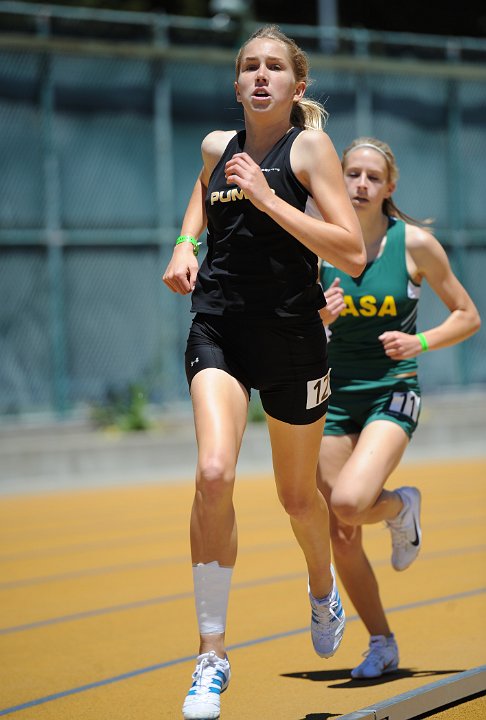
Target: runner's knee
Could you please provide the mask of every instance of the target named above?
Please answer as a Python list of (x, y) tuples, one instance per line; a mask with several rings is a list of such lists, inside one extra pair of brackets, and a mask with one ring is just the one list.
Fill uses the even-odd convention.
[(295, 488), (290, 488), (287, 490), (279, 492), (280, 501), (287, 514), (294, 519), (304, 518), (313, 509), (316, 498), (310, 494), (299, 492), (299, 490)]
[(332, 510), (340, 521), (348, 525), (357, 525), (361, 524), (360, 520), (363, 510), (360, 506), (359, 498), (358, 498), (348, 491), (335, 488), (331, 494), (330, 503)]
[(211, 502), (221, 501), (232, 495), (235, 474), (235, 470), (223, 457), (213, 456), (199, 461), (197, 476), (197, 490), (202, 494), (202, 499)]
[(344, 525), (333, 521), (330, 532), (333, 551), (336, 558), (345, 561), (349, 558), (354, 557), (356, 552), (361, 550), (362, 545), (360, 528), (356, 526)]

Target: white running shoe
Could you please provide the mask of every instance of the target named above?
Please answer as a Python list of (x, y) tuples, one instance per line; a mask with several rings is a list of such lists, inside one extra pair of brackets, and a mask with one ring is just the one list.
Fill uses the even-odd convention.
[(184, 702), (182, 709), (184, 720), (217, 720), (220, 716), (220, 694), (226, 690), (231, 676), (230, 664), (227, 658), (223, 659), (219, 658), (214, 651), (198, 655), (196, 669), (192, 676), (193, 682)]
[(366, 679), (377, 678), (387, 673), (393, 672), (398, 668), (399, 660), (398, 648), (393, 633), (389, 638), (382, 635), (375, 636), (371, 636), (368, 650), (364, 654), (365, 659), (355, 668), (351, 672), (352, 679)]
[(322, 600), (317, 600), (312, 594), (309, 587), (309, 597), (312, 611), (311, 618), (311, 634), (314, 650), (321, 657), (328, 658), (334, 655), (341, 642), (345, 626), (345, 614), (338, 591), (333, 567), (331, 565), (331, 571), (333, 578), (333, 588), (329, 596)]
[(416, 558), (419, 552), (421, 545), (421, 534), (420, 519), (421, 497), (420, 491), (416, 488), (412, 487), (403, 487), (396, 490), (403, 502), (404, 506), (398, 517), (385, 523), (391, 531), (392, 547), (392, 565), (395, 570), (399, 571), (406, 570)]

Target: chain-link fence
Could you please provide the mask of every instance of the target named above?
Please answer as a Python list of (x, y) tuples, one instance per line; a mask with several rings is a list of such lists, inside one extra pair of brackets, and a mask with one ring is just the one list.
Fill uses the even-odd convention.
[[(141, 387), (150, 401), (164, 407), (188, 400), (183, 368), (183, 352), (190, 319), (189, 300), (172, 294), (161, 284), (160, 275), (168, 260), (187, 201), (200, 166), (200, 142), (208, 130), (242, 127), (242, 112), (233, 95), (233, 50), (209, 46), (197, 53), (193, 47), (81, 42), (60, 44), (59, 38), (0, 35), (0, 416), (45, 411), (63, 414), (99, 404), (132, 386)], [(353, 55), (333, 56), (310, 52), (314, 82), (309, 93), (324, 102), (331, 115), (327, 129), (339, 153), (357, 135), (372, 134), (387, 141), (395, 151), (401, 175), (395, 198), (400, 208), (417, 218), (434, 217), (434, 231), (449, 253), (453, 267), (485, 317), (486, 233), (486, 163), (486, 64)], [(462, 345), (421, 358), (421, 378), (425, 391), (486, 382), (486, 338), (481, 332)], [(448, 312), (427, 289), (421, 302), (420, 327), (425, 328), (442, 320)]]

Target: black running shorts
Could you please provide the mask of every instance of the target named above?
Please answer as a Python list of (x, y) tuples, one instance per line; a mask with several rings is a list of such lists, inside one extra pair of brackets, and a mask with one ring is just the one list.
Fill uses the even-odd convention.
[(217, 367), (235, 377), (246, 389), (250, 398), (251, 387), (259, 390), (263, 407), (266, 413), (274, 418), (290, 424), (303, 425), (315, 422), (326, 414), (330, 392), (329, 373), (327, 361), (327, 342), (324, 327), (318, 314), (303, 318), (280, 318), (260, 320), (197, 313), (194, 318), (189, 334), (185, 356), (186, 376), (190, 387), (193, 378), (200, 370)]

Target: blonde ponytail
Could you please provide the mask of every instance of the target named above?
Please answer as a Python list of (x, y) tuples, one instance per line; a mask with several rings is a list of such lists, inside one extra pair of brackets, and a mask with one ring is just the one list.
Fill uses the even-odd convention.
[(304, 98), (294, 104), (290, 118), (292, 124), (297, 127), (320, 130), (324, 129), (328, 117), (328, 113), (324, 107), (318, 101), (310, 99)]

